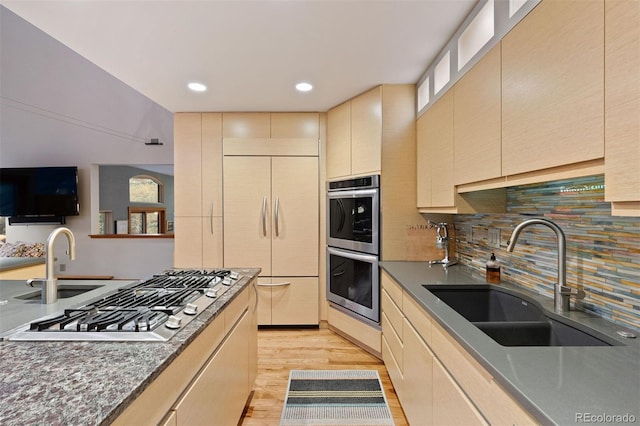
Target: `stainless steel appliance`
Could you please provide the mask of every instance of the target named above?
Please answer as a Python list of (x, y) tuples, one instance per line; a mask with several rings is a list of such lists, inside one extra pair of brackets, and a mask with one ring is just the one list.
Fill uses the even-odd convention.
[(380, 294), (378, 261), (379, 257), (380, 197), (379, 174), (327, 183), (327, 287), (326, 294), (329, 301), (344, 311), (366, 322), (379, 323), (380, 317)]
[(379, 209), (380, 205), (379, 190), (379, 175), (362, 177), (327, 183), (327, 216), (328, 220), (327, 233), (327, 244), (331, 246), (378, 255), (379, 251)]
[(380, 321), (380, 302), (378, 256), (328, 247), (327, 252), (327, 267), (328, 273), (327, 296), (329, 301), (364, 317), (376, 323)]
[(212, 304), (242, 277), (238, 273), (227, 270), (190, 270), (171, 270), (114, 291), (97, 300), (78, 307), (67, 309), (63, 312), (38, 319), (16, 333), (9, 336), (7, 340), (53, 341), (167, 341), (201, 312)]

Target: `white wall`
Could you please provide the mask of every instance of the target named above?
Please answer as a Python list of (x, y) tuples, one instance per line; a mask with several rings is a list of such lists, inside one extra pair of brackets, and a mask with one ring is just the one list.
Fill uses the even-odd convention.
[[(90, 190), (97, 188), (95, 164), (173, 164), (173, 122), (172, 113), (126, 85), (0, 5), (0, 167), (79, 166), (80, 216), (67, 217), (67, 225), (76, 235), (77, 260), (67, 263), (66, 274), (113, 275), (117, 278), (133, 278), (144, 277), (173, 265), (173, 239), (129, 239), (109, 240), (88, 238), (92, 231), (92, 218), (97, 217), (96, 194)], [(12, 242), (12, 236), (23, 236), (31, 240), (45, 241), (53, 226), (33, 225), (28, 227), (7, 227), (7, 240)], [(146, 146), (143, 141), (158, 137), (163, 146)], [(65, 243), (61, 240), (55, 254), (62, 260)]]

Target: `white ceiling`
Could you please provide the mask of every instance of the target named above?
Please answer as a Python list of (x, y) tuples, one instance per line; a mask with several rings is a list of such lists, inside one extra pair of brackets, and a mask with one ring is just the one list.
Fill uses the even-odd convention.
[[(0, 0), (3, 5), (132, 87), (171, 111), (324, 111), (378, 84), (415, 83), (475, 5), (478, 0), (294, 0), (286, 1), (264, 0), (254, 1), (188, 0)], [(204, 93), (192, 93), (185, 86), (189, 81), (200, 81), (210, 88)], [(316, 87), (311, 93), (295, 92), (294, 83), (307, 80)]]

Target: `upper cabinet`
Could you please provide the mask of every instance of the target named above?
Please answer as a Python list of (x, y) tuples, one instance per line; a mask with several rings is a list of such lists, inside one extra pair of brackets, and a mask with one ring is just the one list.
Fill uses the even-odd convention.
[(600, 1), (544, 0), (502, 39), (502, 173), (506, 176), (604, 158), (604, 118), (602, 113), (604, 98), (604, 2)]
[(454, 97), (454, 173), (456, 185), (496, 178), (502, 176), (501, 131), (501, 52), (499, 44), (492, 49), (469, 71), (456, 84), (453, 89)]
[(381, 154), (382, 140), (382, 86), (379, 86), (329, 110), (327, 118), (327, 179), (357, 175), (380, 173), (382, 166)]
[(605, 173), (605, 199), (612, 202), (612, 215), (640, 215), (640, 32), (640, 2), (632, 0), (605, 0)]
[(418, 181), (417, 190), (419, 203), (418, 208), (443, 207), (455, 207), (454, 166), (454, 112), (453, 91), (448, 91), (428, 110), (419, 119), (417, 139), (418, 167), (418, 177), (424, 177), (423, 181)]
[(174, 147), (175, 193), (174, 197), (176, 230), (175, 236), (174, 267), (184, 267), (210, 268), (222, 266), (222, 113), (175, 113), (174, 118)]

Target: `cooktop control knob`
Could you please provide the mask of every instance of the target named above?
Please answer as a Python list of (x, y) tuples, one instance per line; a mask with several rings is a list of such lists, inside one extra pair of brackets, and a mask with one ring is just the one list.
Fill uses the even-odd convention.
[(230, 271), (229, 277), (233, 280), (238, 280), (239, 278), (239, 274), (236, 272), (232, 271), (231, 273)]
[(205, 295), (206, 296), (210, 298), (216, 298), (217, 296), (218, 290), (215, 288), (210, 288), (206, 290)]
[(223, 285), (230, 286), (233, 284), (232, 279), (229, 277), (225, 277), (222, 282)]
[(165, 328), (166, 327), (170, 329), (176, 329), (180, 328), (182, 320), (180, 317), (175, 316), (171, 315), (165, 324)]
[(198, 307), (197, 305), (192, 303), (188, 303), (185, 307), (183, 311), (186, 315), (196, 315)]

